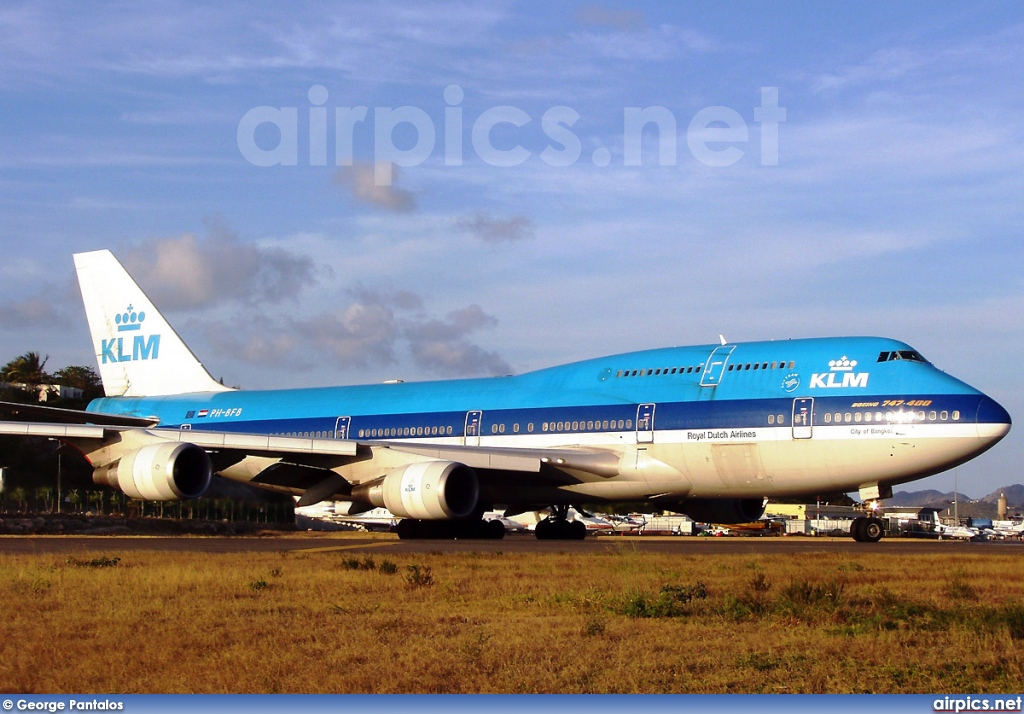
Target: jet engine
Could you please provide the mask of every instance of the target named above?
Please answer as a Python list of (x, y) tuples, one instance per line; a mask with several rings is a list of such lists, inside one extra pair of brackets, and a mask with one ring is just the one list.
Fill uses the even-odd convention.
[(148, 445), (124, 455), (119, 461), (109, 466), (96, 469), (93, 476), (94, 483), (111, 486), (120, 490), (130, 497), (138, 499), (164, 501), (196, 498), (202, 495), (210, 484), (212, 473), (212, 465), (208, 454), (201, 448), (192, 444), (174, 442)]
[(732, 524), (756, 521), (764, 514), (766, 503), (764, 499), (697, 499), (689, 500), (678, 506), (679, 510), (696, 521), (706, 523)]
[(375, 506), (386, 508), (398, 517), (425, 520), (456, 519), (466, 518), (476, 511), (479, 498), (479, 483), (474, 470), (460, 463), (444, 461), (426, 461), (411, 464), (390, 472), (380, 479), (355, 486), (352, 491), (352, 500), (369, 502)]

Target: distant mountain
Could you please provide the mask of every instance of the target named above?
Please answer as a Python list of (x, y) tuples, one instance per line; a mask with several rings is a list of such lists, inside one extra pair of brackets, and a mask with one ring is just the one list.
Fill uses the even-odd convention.
[(1001, 487), (979, 500), (993, 503), (997, 503), (1001, 494), (1005, 494), (1008, 504), (1011, 508), (1024, 506), (1024, 485), (1020, 484)]
[[(942, 492), (931, 489), (918, 491), (896, 491), (891, 499), (886, 499), (885, 506), (922, 506), (939, 507), (954, 502), (954, 492)], [(964, 493), (960, 492), (957, 500), (962, 504), (974, 501), (996, 505), (1001, 494), (1005, 494), (1009, 509), (1024, 510), (1024, 484), (1015, 484), (1002, 487), (981, 498), (972, 499)]]
[[(1024, 485), (1016, 484), (1003, 487), (982, 498), (972, 500), (963, 493), (959, 493), (957, 511), (961, 517), (974, 517), (997, 518), (997, 505), (1000, 494), (1005, 494), (1008, 504), (1008, 515), (1012, 517), (1016, 514), (1024, 513)], [(910, 492), (904, 491), (895, 492), (893, 498), (885, 500), (884, 505), (890, 507), (908, 507), (912, 506), (941, 508), (948, 512), (953, 510), (951, 505), (954, 500), (954, 492), (942, 492), (933, 489)]]
[[(944, 493), (933, 489), (909, 492), (905, 491), (896, 491), (891, 499), (886, 499), (884, 503), (888, 506), (900, 506), (943, 507), (954, 501), (954, 492)], [(960, 492), (957, 500), (965, 503), (971, 500), (964, 494)]]

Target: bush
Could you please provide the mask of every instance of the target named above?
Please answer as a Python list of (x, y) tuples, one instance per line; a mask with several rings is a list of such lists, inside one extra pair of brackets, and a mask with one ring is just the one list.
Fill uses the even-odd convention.
[(646, 618), (677, 617), (685, 614), (687, 605), (694, 599), (705, 600), (708, 594), (705, 586), (701, 581), (691, 586), (664, 585), (655, 597), (648, 593), (634, 592), (628, 594), (618, 602), (614, 609), (617, 613), (636, 618)]
[(429, 566), (409, 565), (407, 568), (408, 572), (406, 576), (406, 580), (409, 586), (414, 587), (428, 587), (434, 585), (434, 579)]

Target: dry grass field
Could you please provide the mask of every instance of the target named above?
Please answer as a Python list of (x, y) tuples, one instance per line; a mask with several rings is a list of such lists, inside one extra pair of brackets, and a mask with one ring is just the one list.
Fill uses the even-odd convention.
[(29, 693), (498, 692), (1016, 692), (1024, 688), (1024, 564), (1013, 556), (831, 555), (745, 555), (673, 556), (639, 553), (626, 543), (608, 554), (576, 555), (569, 544), (561, 554), (467, 554), (388, 555), (386, 547), (368, 556), (344, 550), (277, 554), (174, 554), (130, 550), (120, 554), (0, 556), (1, 638), (0, 691)]

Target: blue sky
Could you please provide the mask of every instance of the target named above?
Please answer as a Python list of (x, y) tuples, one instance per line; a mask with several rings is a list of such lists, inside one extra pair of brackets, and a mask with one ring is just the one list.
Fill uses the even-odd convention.
[[(9, 358), (31, 349), (50, 354), (51, 366), (93, 363), (69, 254), (108, 247), (125, 262), (216, 377), (250, 388), (510, 373), (608, 353), (668, 345), (828, 335), (878, 334), (907, 340), (939, 366), (994, 396), (1014, 414), (1024, 414), (1024, 377), (1016, 365), (1024, 334), (1024, 247), (1019, 239), (1024, 188), (1024, 12), (1017, 3), (659, 3), (222, 3), (11, 3), (0, 6), (0, 236), (0, 344)], [(1024, 440), (1018, 428), (992, 452), (959, 469), (961, 491), (977, 496), (1021, 480)], [(279, 128), (265, 122), (244, 137), (243, 118), (261, 107), (295, 109), (293, 165), (256, 166), (251, 148), (278, 157)], [(674, 133), (646, 126), (637, 156), (625, 119), (630, 108), (652, 108), (675, 121)], [(777, 164), (757, 113), (765, 88), (775, 88), (786, 119), (778, 124)], [(394, 126), (391, 155), (380, 131), (411, 108), (435, 130), (433, 148), (409, 123)], [(334, 119), (352, 107), (367, 107), (366, 119), (352, 125), (351, 166)], [(326, 110), (323, 153), (309, 124), (314, 106)], [(374, 166), (389, 155), (403, 162), (384, 185)], [(718, 122), (690, 124), (708, 117), (731, 122), (739, 133), (716, 143)], [(474, 127), (518, 116), (521, 126), (499, 122), (475, 144)], [(951, 473), (918, 483), (951, 491)], [(527, 158), (513, 166), (498, 165), (517, 145)]]

